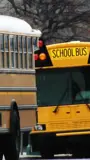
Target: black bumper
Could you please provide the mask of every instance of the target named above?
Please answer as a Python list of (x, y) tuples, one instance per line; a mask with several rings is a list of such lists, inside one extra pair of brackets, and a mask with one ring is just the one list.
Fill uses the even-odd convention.
[[(33, 152), (40, 151), (42, 147), (45, 148), (50, 144), (50, 147), (51, 145), (53, 149), (54, 148), (55, 153), (62, 152), (60, 153), (64, 153), (68, 147), (71, 151), (73, 149), (71, 148), (76, 148), (78, 149), (82, 147), (82, 146), (86, 146), (90, 145), (90, 135), (82, 135), (66, 136), (62, 136), (58, 137), (57, 138), (56, 133), (35, 133), (37, 134), (32, 134), (30, 135), (31, 139), (32, 148)], [(60, 148), (60, 152), (59, 150)]]
[(54, 140), (55, 136), (55, 133), (39, 133), (37, 134), (31, 134), (30, 137), (32, 146), (32, 150), (35, 151), (40, 151), (40, 149), (42, 146), (45, 147)]

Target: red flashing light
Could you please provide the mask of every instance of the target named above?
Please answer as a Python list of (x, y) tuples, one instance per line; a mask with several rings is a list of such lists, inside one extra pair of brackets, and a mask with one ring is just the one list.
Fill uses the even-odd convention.
[(38, 60), (38, 54), (34, 54), (34, 60)]
[(38, 47), (42, 47), (43, 45), (43, 41), (41, 40), (39, 40), (38, 45)]

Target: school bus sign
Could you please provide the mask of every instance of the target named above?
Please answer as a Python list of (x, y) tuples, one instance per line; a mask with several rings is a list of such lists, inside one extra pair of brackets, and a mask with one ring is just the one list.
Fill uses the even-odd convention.
[(73, 48), (60, 48), (51, 50), (51, 54), (53, 55), (51, 55), (53, 59), (63, 58), (67, 57), (65, 58), (71, 58), (77, 56), (85, 56), (88, 54), (88, 50), (87, 47), (83, 47), (75, 48), (71, 47)]
[(82, 44), (82, 42), (79, 42), (79, 44), (75, 43), (77, 44), (64, 43), (64, 46), (63, 44), (53, 45), (47, 46), (47, 49), (52, 62), (53, 66), (58, 67), (73, 66), (74, 63), (76, 65), (74, 66), (79, 66), (83, 65), (88, 64), (88, 61), (90, 53), (90, 42), (88, 47), (88, 45), (85, 45), (85, 43)]

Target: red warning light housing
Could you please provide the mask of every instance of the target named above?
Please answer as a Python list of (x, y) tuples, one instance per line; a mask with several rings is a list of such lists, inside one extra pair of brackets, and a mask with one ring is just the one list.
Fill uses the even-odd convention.
[(39, 40), (38, 45), (39, 49), (40, 48), (43, 46), (43, 41), (41, 40)]
[(39, 67), (52, 66), (52, 64), (49, 54), (47, 50), (47, 48), (44, 41), (42, 37), (40, 37), (38, 43), (38, 50), (36, 50), (34, 54), (36, 55), (34, 56), (35, 62), (35, 67)]
[(34, 54), (34, 59), (35, 61), (38, 60), (39, 57), (38, 54)]

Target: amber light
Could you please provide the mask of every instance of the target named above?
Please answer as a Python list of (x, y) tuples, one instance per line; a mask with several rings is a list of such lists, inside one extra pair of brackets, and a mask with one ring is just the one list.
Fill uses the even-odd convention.
[(45, 60), (46, 58), (46, 54), (45, 53), (41, 53), (39, 56), (40, 60)]

